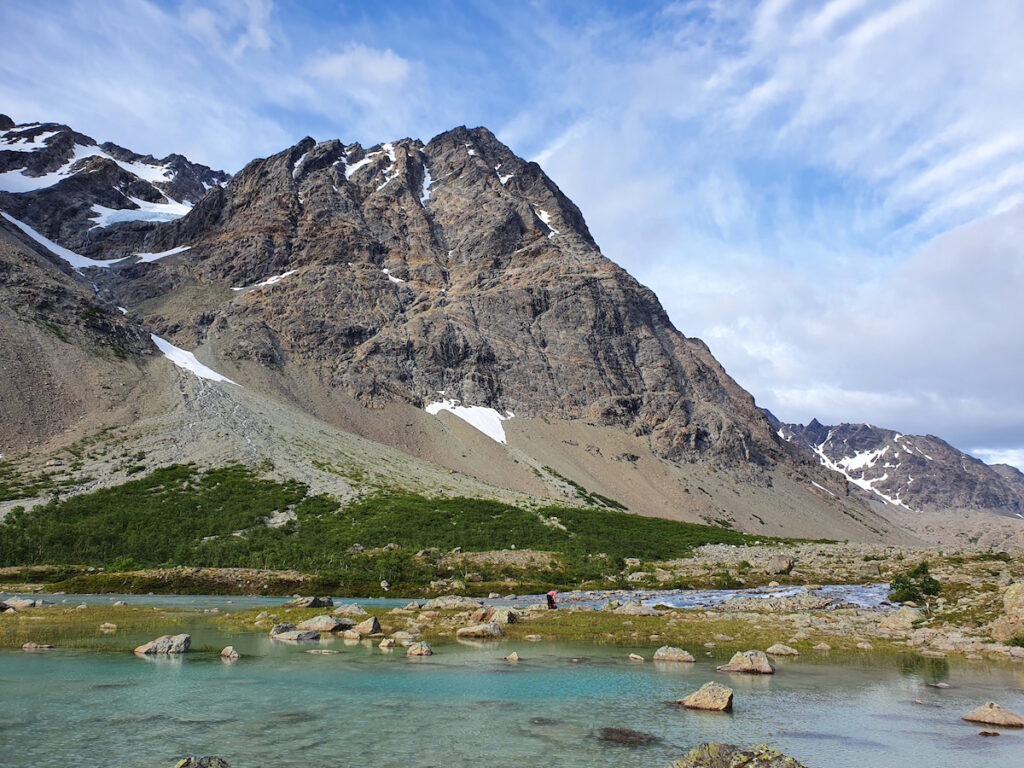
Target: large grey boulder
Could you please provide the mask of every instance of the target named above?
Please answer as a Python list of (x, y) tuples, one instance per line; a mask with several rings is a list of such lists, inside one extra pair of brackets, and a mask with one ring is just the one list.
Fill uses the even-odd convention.
[(717, 666), (718, 671), (751, 674), (774, 674), (775, 669), (771, 664), (763, 651), (755, 650), (751, 650), (743, 652), (736, 652), (728, 664)]
[(676, 662), (691, 663), (695, 662), (695, 658), (688, 652), (681, 648), (669, 646), (662, 646), (656, 650), (653, 659), (656, 662), (664, 661), (667, 662)]
[(189, 651), (191, 643), (191, 637), (187, 634), (180, 634), (175, 636), (165, 635), (139, 646), (134, 649), (135, 655), (145, 655), (182, 654)]
[(481, 601), (471, 598), (455, 595), (445, 595), (436, 598), (430, 599), (422, 606), (423, 610), (475, 610), (481, 606)]
[(273, 626), (269, 633), (271, 637), (287, 632), (296, 630), (296, 624), (289, 622), (283, 622)]
[(320, 633), (317, 631), (312, 631), (290, 630), (271, 635), (271, 639), (278, 641), (289, 642), (308, 642), (320, 640)]
[(767, 573), (775, 575), (782, 575), (789, 574), (792, 570), (795, 564), (793, 558), (783, 555), (774, 555), (768, 561), (765, 569)]
[(322, 632), (336, 632), (351, 628), (353, 626), (353, 622), (336, 618), (325, 614), (308, 619), (299, 623), (296, 628), (300, 630), (308, 631), (312, 630)]
[(456, 635), (458, 638), (469, 639), (500, 639), (504, 636), (502, 630), (498, 623), (490, 622), (464, 627), (457, 630)]
[(377, 618), (372, 616), (353, 626), (351, 630), (363, 636), (378, 634), (381, 632), (381, 627)]
[(672, 764), (671, 768), (804, 768), (804, 766), (792, 758), (765, 744), (757, 745), (748, 749), (742, 749), (733, 745), (718, 743), (703, 743), (682, 759)]

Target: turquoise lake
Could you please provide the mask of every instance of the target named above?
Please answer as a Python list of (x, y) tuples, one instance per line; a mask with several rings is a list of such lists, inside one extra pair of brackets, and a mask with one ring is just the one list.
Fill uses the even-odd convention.
[[(434, 657), (410, 661), (400, 649), (388, 654), (366, 644), (332, 640), (305, 646), (283, 645), (257, 635), (229, 635), (196, 629), (194, 648), (218, 648), (232, 642), (244, 658), (227, 665), (212, 653), (196, 652), (181, 660), (152, 661), (125, 654), (57, 650), (44, 653), (0, 652), (0, 766), (115, 766), (119, 768), (170, 768), (184, 754), (218, 754), (237, 768), (248, 766), (342, 766), (367, 763), (377, 766), (667, 766), (700, 742), (714, 740), (748, 745), (766, 740), (811, 767), (1024, 766), (1024, 734), (1003, 730), (998, 738), (984, 738), (960, 716), (990, 698), (1015, 711), (1024, 711), (1024, 666), (920, 659), (910, 662), (858, 659), (780, 661), (772, 678), (719, 674), (700, 648), (698, 663), (689, 665), (634, 664), (625, 659), (630, 650), (550, 642), (485, 645), (437, 644)], [(735, 710), (732, 714), (690, 712), (672, 703), (711, 679), (736, 689)], [(655, 735), (660, 741), (640, 748), (606, 743), (598, 738), (603, 727), (626, 727)], [(337, 655), (310, 655), (309, 647), (335, 648)], [(523, 657), (515, 666), (502, 659), (514, 649)], [(649, 658), (653, 648), (636, 648)]]

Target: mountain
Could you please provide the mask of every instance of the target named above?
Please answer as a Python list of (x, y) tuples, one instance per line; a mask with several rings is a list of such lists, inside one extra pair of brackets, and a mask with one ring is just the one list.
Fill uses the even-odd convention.
[[(25, 451), (27, 469), (55, 460), (70, 487), (118, 482), (127, 476), (126, 455), (145, 455), (148, 466), (185, 460), (206, 464), (271, 462), (275, 472), (344, 498), (382, 488), (572, 502), (729, 526), (757, 533), (837, 538), (907, 540), (897, 527), (846, 491), (847, 483), (797, 447), (781, 439), (752, 396), (731, 379), (703, 342), (676, 331), (654, 294), (601, 254), (580, 212), (538, 165), (522, 160), (484, 128), (448, 130), (425, 143), (408, 138), (370, 147), (308, 138), (271, 157), (255, 160), (231, 178), (176, 156), (157, 161), (53, 125), (14, 126), (4, 122), (1, 182), (11, 189), (0, 197), (11, 268), (46, 271), (23, 278), (34, 315), (0, 314), (6, 337), (16, 338), (32, 325), (33, 355), (6, 362), (19, 404), (57, 375), (67, 383), (48, 412), (40, 395), (23, 430), (0, 429), (0, 452)], [(83, 309), (49, 299), (58, 289), (90, 303)], [(101, 341), (126, 336), (119, 356), (108, 360)]]
[(168, 221), (184, 216), (209, 189), (227, 182), (229, 175), (192, 162), (177, 153), (158, 160), (149, 155), (141, 155), (109, 142), (101, 144), (63, 124), (41, 123), (17, 125), (7, 115), (0, 115), (0, 209), (29, 224), (43, 235), (85, 255), (100, 254), (107, 248), (111, 225), (127, 222), (142, 222), (129, 227), (147, 229), (155, 222)]
[(778, 423), (777, 427), (779, 436), (818, 458), (821, 463), (846, 478), (849, 482), (885, 503), (911, 511), (983, 510), (1024, 519), (1024, 474), (1006, 465), (989, 466), (932, 435), (905, 435), (895, 431), (864, 424), (821, 425), (816, 419), (806, 425)]

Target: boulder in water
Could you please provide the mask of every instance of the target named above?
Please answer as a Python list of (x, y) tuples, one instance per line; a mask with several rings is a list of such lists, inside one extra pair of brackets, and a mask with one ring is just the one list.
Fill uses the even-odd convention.
[(678, 702), (682, 706), (691, 709), (714, 711), (731, 711), (734, 693), (732, 689), (715, 682), (708, 682), (698, 690)]
[(503, 638), (503, 633), (500, 626), (496, 623), (490, 623), (478, 624), (458, 629), (455, 635), (459, 638), (497, 640)]
[(27, 642), (22, 645), (22, 651), (30, 653), (53, 649), (53, 646), (48, 644), (40, 644), (33, 642)]
[(964, 715), (962, 719), (966, 721), (991, 725), (1016, 728), (1024, 728), (1024, 717), (1005, 709), (998, 704), (990, 701), (978, 708)]
[(717, 667), (718, 671), (749, 674), (774, 674), (775, 670), (764, 652), (757, 650), (751, 650), (743, 652), (736, 652), (728, 664)]
[(801, 654), (796, 649), (781, 643), (776, 643), (768, 648), (766, 652), (768, 655), (777, 656), (798, 656)]
[(653, 658), (655, 662), (663, 661), (670, 662), (692, 663), (696, 660), (690, 653), (678, 647), (666, 646), (661, 646), (655, 653)]
[(214, 756), (205, 756), (201, 757), (186, 757), (175, 764), (174, 768), (230, 768), (230, 765), (224, 759)]
[(307, 642), (318, 641), (320, 638), (320, 633), (317, 631), (290, 630), (270, 635), (272, 639), (285, 642)]
[(225, 661), (234, 661), (240, 658), (240, 656), (236, 650), (231, 646), (226, 646), (220, 653), (220, 658)]
[(352, 630), (362, 636), (378, 634), (381, 632), (381, 627), (376, 617), (372, 616), (352, 627)]
[(154, 640), (139, 646), (133, 650), (136, 655), (161, 655), (165, 654), (172, 655), (185, 653), (189, 651), (191, 643), (191, 637), (187, 634), (180, 634), (175, 636), (165, 635)]
[(407, 656), (412, 657), (432, 656), (432, 650), (429, 644), (421, 641), (411, 644), (407, 649)]

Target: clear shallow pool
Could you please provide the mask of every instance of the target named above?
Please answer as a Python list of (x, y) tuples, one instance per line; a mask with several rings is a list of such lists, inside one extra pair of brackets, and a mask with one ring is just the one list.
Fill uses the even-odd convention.
[[(577, 605), (596, 608), (613, 599), (623, 602), (641, 600), (648, 605), (661, 604), (677, 608), (714, 607), (735, 598), (771, 598), (790, 597), (807, 594), (808, 590), (802, 586), (781, 586), (776, 588), (737, 589), (572, 591), (561, 593), (557, 600), (562, 607)], [(10, 596), (37, 598), (59, 604), (111, 604), (117, 600), (132, 605), (150, 605), (162, 607), (232, 610), (279, 605), (293, 598), (276, 596), (174, 595), (102, 594), (96, 595), (27, 593), (10, 593)], [(813, 594), (842, 601), (864, 608), (875, 608), (888, 605), (888, 585), (882, 584), (862, 585), (824, 585)], [(336, 598), (334, 603), (357, 602), (367, 608), (376, 607), (390, 608), (403, 606), (410, 602), (409, 598)], [(545, 602), (544, 595), (523, 595), (508, 599), (502, 598), (485, 600), (489, 605), (526, 605)], [(1, 599), (9, 593), (0, 593)]]
[[(125, 768), (170, 766), (182, 754), (219, 754), (236, 766), (338, 766), (365, 762), (377, 766), (665, 766), (701, 741), (716, 740), (745, 744), (768, 740), (812, 767), (1016, 766), (1024, 761), (1024, 734), (1005, 731), (997, 738), (983, 738), (959, 716), (990, 698), (1024, 712), (1024, 668), (982, 664), (953, 666), (925, 659), (907, 669), (889, 663), (825, 664), (809, 659), (780, 664), (773, 678), (730, 676), (715, 672), (710, 658), (693, 665), (632, 664), (625, 660), (628, 650), (556, 643), (435, 646), (436, 656), (416, 662), (360, 644), (329, 641), (337, 655), (309, 655), (305, 646), (281, 645), (261, 636), (196, 632), (196, 646), (215, 647), (232, 641), (246, 657), (230, 666), (211, 654), (192, 654), (184, 660), (149, 661), (124, 654), (56, 651), (40, 654), (0, 651), (0, 766), (114, 765)], [(714, 678), (736, 690), (734, 714), (695, 713), (675, 708), (671, 702)], [(652, 746), (632, 748), (600, 742), (597, 732), (605, 726), (627, 727), (657, 735), (662, 740)], [(517, 666), (501, 659), (514, 649), (524, 658)], [(928, 687), (941, 679), (950, 689)]]

